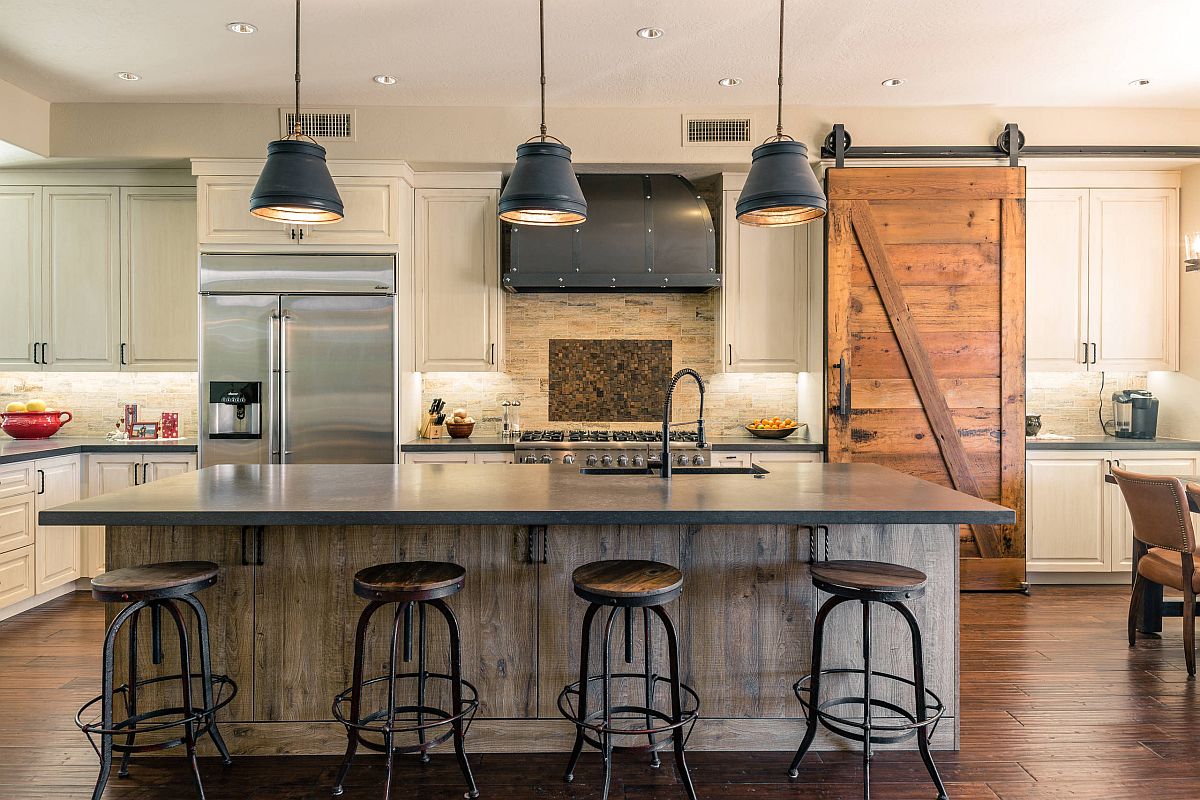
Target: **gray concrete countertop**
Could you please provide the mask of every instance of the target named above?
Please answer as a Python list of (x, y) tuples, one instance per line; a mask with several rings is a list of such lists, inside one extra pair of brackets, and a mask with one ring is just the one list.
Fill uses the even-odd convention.
[[(462, 439), (453, 439), (446, 437), (438, 439), (415, 439), (401, 444), (402, 452), (510, 452), (514, 450), (514, 440), (492, 435), (483, 435)], [(824, 445), (795, 435), (786, 439), (779, 440), (765, 439), (746, 435), (742, 436), (722, 436), (710, 437), (709, 442), (713, 451), (763, 451), (786, 452), (824, 452)]]
[(55, 436), (47, 439), (27, 440), (0, 438), (0, 464), (11, 463), (77, 453), (154, 452), (197, 453), (196, 439), (114, 441), (99, 437), (63, 437)]
[(1046, 450), (1055, 451), (1078, 450), (1122, 450), (1129, 451), (1180, 450), (1200, 451), (1200, 442), (1196, 441), (1161, 437), (1151, 440), (1126, 439), (1109, 436), (1077, 436), (1073, 439), (1055, 440), (1042, 440), (1026, 437), (1026, 450)]
[(734, 524), (1012, 524), (1015, 518), (1012, 510), (873, 464), (773, 464), (767, 476), (678, 474), (668, 481), (656, 476), (582, 475), (577, 467), (531, 465), (498, 479), (494, 465), (225, 465), (212, 467), (56, 507), (38, 515), (42, 524), (227, 526), (231, 525), (459, 525)]

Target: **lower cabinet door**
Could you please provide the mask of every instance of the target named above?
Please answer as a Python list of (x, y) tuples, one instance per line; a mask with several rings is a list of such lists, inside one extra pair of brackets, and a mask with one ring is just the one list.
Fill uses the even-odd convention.
[(414, 453), (403, 453), (403, 464), (475, 464), (475, 454), (470, 452), (416, 452)]
[[(1111, 550), (1111, 570), (1116, 571), (1132, 571), (1133, 532), (1132, 521), (1120, 489), (1117, 485), (1106, 484), (1105, 488), (1109, 499), (1108, 507)], [(1133, 452), (1126, 454), (1122, 452), (1112, 452), (1117, 466), (1130, 471), (1147, 474), (1175, 476), (1189, 476), (1197, 474), (1197, 454), (1191, 453)]]
[(144, 476), (147, 482), (186, 473), (196, 469), (196, 456), (188, 454), (151, 454), (147, 453), (143, 457)]
[(1029, 572), (1110, 572), (1111, 548), (1107, 522), (1109, 495), (1105, 489), (1106, 451), (1044, 451), (1027, 460), (1026, 483), (1027, 568)]
[[(41, 593), (75, 580), (81, 573), (81, 530), (79, 526), (50, 526), (38, 525), (36, 537), (36, 592)], [(63, 457), (36, 461), (39, 492), (35, 495), (38, 512), (78, 500), (80, 492), (80, 456)]]
[(35, 496), (32, 492), (24, 494), (0, 499), (0, 553), (4, 553), (15, 549), (34, 544), (36, 523)]
[(749, 467), (753, 459), (751, 452), (737, 452), (713, 451), (710, 456), (713, 465), (720, 466), (743, 467)]
[(35, 580), (34, 570), (35, 554), (33, 544), (0, 554), (0, 609), (31, 597), (35, 594), (34, 584)]

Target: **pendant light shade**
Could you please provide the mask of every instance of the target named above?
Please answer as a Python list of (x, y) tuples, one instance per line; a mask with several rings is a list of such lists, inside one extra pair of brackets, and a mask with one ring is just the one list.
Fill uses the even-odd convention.
[(753, 149), (751, 169), (736, 205), (736, 216), (740, 223), (755, 226), (777, 226), (803, 224), (823, 217), (827, 210), (827, 199), (808, 161), (806, 145), (783, 133), (782, 113), (784, 36), (784, 0), (780, 0), (779, 29), (777, 124), (775, 135)]
[(300, 22), (300, 0), (296, 0), (295, 39), (295, 98), (294, 129), (291, 134), (268, 145), (266, 161), (251, 196), (250, 213), (257, 217), (274, 221), (304, 224), (320, 224), (337, 222), (344, 217), (344, 205), (328, 170), (325, 148), (303, 133), (300, 121)]
[(573, 170), (570, 148), (554, 137), (547, 134), (545, 111), (545, 45), (544, 0), (539, 0), (539, 38), (541, 98), (541, 116), (540, 133), (518, 146), (515, 165), (498, 203), (499, 218), (508, 223), (547, 226), (563, 226), (585, 222), (587, 215), (587, 203)]
[(269, 142), (267, 159), (251, 197), (251, 213), (258, 217), (271, 220), (307, 224), (335, 223), (344, 217), (344, 207), (327, 167), (325, 149), (317, 143), (300, 139), (285, 139)]
[(575, 224), (586, 220), (587, 204), (572, 167), (570, 149), (562, 143), (551, 141), (533, 141), (518, 145), (515, 166), (499, 200), (499, 216), (504, 221), (516, 224), (552, 226)]
[(809, 222), (825, 215), (827, 207), (826, 197), (808, 161), (806, 144), (790, 140), (768, 141), (756, 147), (752, 155), (752, 166), (736, 205), (736, 216), (741, 223), (756, 226), (789, 225)]

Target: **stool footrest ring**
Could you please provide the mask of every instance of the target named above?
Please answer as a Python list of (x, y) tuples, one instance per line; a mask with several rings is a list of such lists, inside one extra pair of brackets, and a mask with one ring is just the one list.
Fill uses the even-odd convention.
[[(912, 737), (920, 728), (928, 728), (931, 737), (945, 713), (945, 705), (936, 693), (926, 687), (924, 702), (925, 719), (920, 720), (913, 711), (890, 702), (873, 697), (869, 704), (872, 709), (879, 709), (895, 713), (902, 721), (887, 721), (896, 718), (873, 717), (870, 728), (870, 742), (883, 744), (903, 741)], [(853, 741), (864, 742), (867, 737), (865, 720), (831, 713), (827, 710), (840, 706), (867, 706), (867, 700), (860, 696), (844, 696), (829, 699), (819, 703), (815, 702), (811, 683), (814, 676), (810, 674), (803, 677), (793, 685), (793, 689), (803, 708), (806, 720), (814, 713), (819, 722), (833, 732)], [(907, 686), (915, 691), (917, 685), (913, 680), (890, 673), (871, 671), (873, 686), (876, 679)], [(818, 674), (822, 678), (833, 675), (865, 675), (865, 669), (824, 669)]]
[[(599, 736), (642, 737), (663, 736), (662, 741), (635, 745), (612, 746), (613, 752), (642, 752), (663, 750), (672, 745), (679, 732), (686, 727), (682, 737), (685, 745), (694, 727), (700, 703), (698, 694), (688, 685), (680, 683), (683, 704), (680, 720), (674, 720), (670, 714), (656, 709), (634, 705), (613, 706), (608, 713), (608, 718), (639, 719), (645, 726), (634, 728), (617, 727), (605, 724), (605, 710), (601, 709), (582, 716), (577, 708), (581, 693), (579, 681), (566, 686), (559, 694), (557, 704), (561, 715), (580, 729), (591, 731), (594, 735), (583, 734), (583, 739), (597, 749), (604, 749)], [(636, 681), (640, 689), (645, 684), (646, 676), (640, 673), (612, 673), (609, 678), (615, 682), (621, 680)], [(670, 685), (670, 679), (656, 675), (652, 677), (653, 685), (663, 684)], [(587, 684), (601, 684), (604, 676), (589, 676)], [(646, 724), (647, 717), (661, 721), (662, 725)]]
[[(424, 752), (450, 739), (454, 734), (453, 723), (464, 720), (463, 735), (465, 736), (479, 707), (479, 695), (477, 687), (463, 679), (461, 683), (464, 693), (461, 711), (455, 714), (437, 707), (418, 705), (395, 706), (393, 714), (411, 715), (412, 719), (394, 720), (401, 725), (388, 726), (389, 712), (386, 708), (372, 712), (355, 720), (350, 720), (350, 706), (353, 687), (347, 688), (334, 699), (332, 710), (335, 719), (355, 734), (360, 744), (376, 752), (388, 752), (388, 745), (366, 738), (366, 733), (378, 736), (418, 734), (437, 729), (440, 735), (427, 741), (412, 745), (392, 746), (392, 751), (396, 753)], [(424, 674), (426, 681), (434, 680), (452, 685), (453, 677), (447, 674), (428, 672)], [(419, 680), (422, 674), (413, 672), (394, 675), (396, 682)], [(387, 675), (363, 681), (362, 688), (390, 680)], [(420, 723), (414, 719), (418, 716), (433, 718)]]

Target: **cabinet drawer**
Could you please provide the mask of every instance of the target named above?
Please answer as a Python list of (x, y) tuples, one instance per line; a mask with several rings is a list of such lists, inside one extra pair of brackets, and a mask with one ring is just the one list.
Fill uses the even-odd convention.
[(711, 463), (716, 466), (743, 467), (749, 467), (752, 462), (752, 454), (749, 452), (739, 452), (713, 451), (711, 454)]
[(0, 609), (34, 596), (34, 545), (28, 545), (0, 556)]
[(31, 493), (26, 495), (0, 500), (0, 554), (34, 543), (35, 522), (34, 513), (35, 496)]
[(0, 466), (0, 499), (34, 491), (35, 485), (34, 479), (35, 469), (33, 462)]

